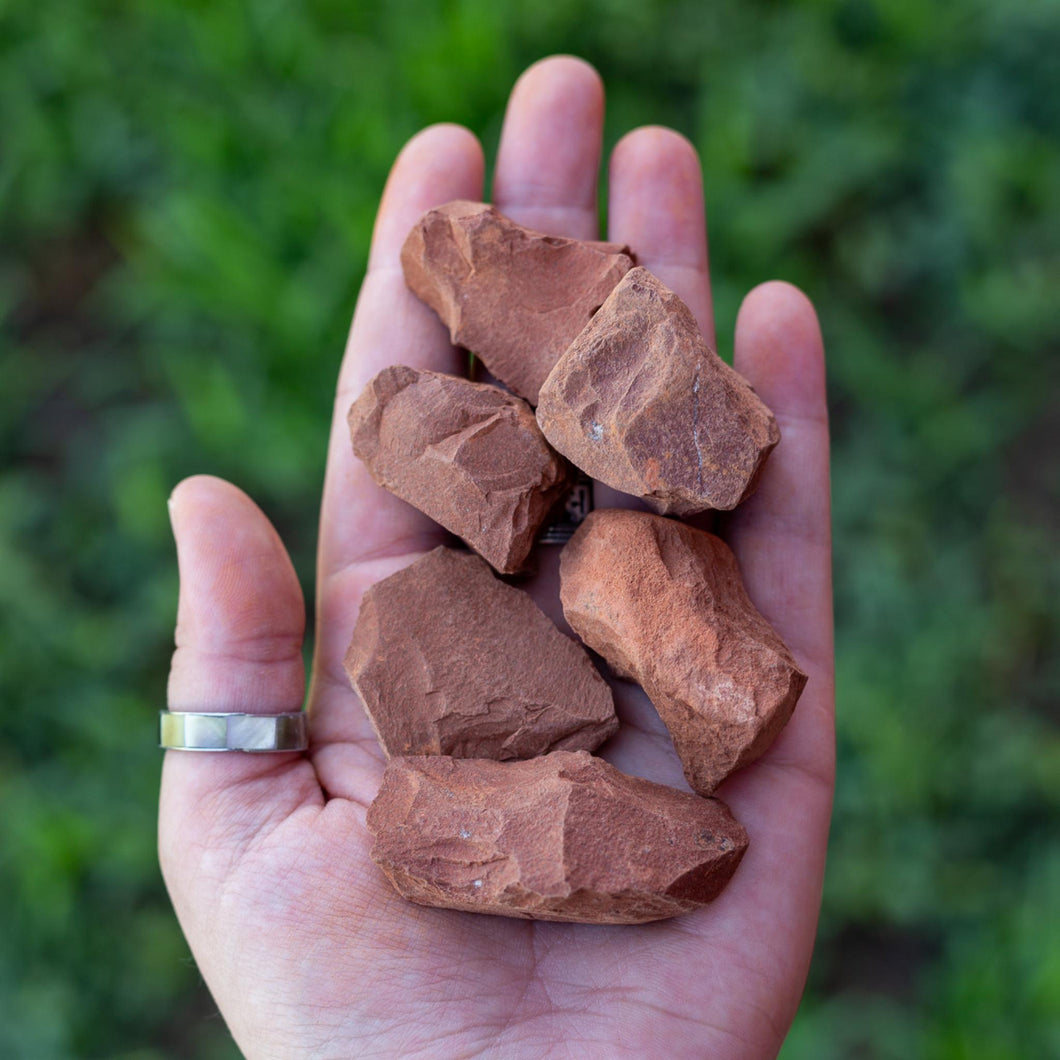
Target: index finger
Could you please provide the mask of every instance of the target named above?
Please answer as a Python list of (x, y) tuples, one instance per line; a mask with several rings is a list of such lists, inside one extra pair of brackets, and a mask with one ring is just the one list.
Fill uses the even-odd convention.
[[(309, 704), (314, 716), (314, 738), (329, 742), (339, 733), (349, 739), (351, 730), (321, 715), (326, 690), (342, 689), (344, 702), (350, 693), (342, 662), (366, 586), (382, 575), (365, 571), (381, 562), (434, 547), (446, 539), (443, 530), (426, 516), (375, 483), (362, 463), (354, 458), (346, 418), (350, 406), (373, 376), (388, 365), (401, 364), (460, 375), (464, 357), (451, 345), (444, 324), (406, 286), (400, 262), (401, 246), (417, 219), (427, 210), (455, 199), (479, 199), (482, 194), (484, 163), (480, 144), (468, 130), (451, 124), (426, 128), (407, 143), (392, 167), (375, 225), (367, 275), (361, 287), (338, 380), (329, 445), (321, 511), (317, 566), (317, 610), (313, 685)], [(355, 736), (368, 729), (357, 722)]]
[(438, 317), (406, 288), (400, 262), (400, 248), (417, 219), (427, 210), (457, 198), (481, 198), (484, 164), (480, 144), (470, 132), (456, 125), (438, 125), (422, 131), (403, 148), (391, 171), (376, 220), (367, 274), (361, 288), (338, 380), (322, 503), (317, 574), (322, 590), (325, 580), (354, 562), (419, 547), (432, 547), (439, 532), (435, 523), (376, 484), (352, 453), (346, 418), (349, 407), (372, 377), (389, 365), (398, 364), (460, 374), (461, 360)]

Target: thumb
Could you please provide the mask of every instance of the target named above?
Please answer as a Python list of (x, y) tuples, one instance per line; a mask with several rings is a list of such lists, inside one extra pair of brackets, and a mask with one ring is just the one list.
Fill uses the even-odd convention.
[[(239, 489), (219, 479), (201, 476), (182, 481), (170, 498), (170, 515), (176, 540), (180, 582), (176, 643), (167, 692), (170, 711), (238, 712), (272, 714), (300, 710), (304, 694), (304, 670), (301, 651), (306, 613), (297, 576), (279, 537), (260, 509)], [(310, 762), (299, 752), (255, 754), (167, 751), (163, 768), (159, 826), (159, 849), (163, 872), (178, 910), (196, 897), (189, 891), (226, 872), (252, 838), (284, 821), (298, 806), (323, 804), (323, 797)]]

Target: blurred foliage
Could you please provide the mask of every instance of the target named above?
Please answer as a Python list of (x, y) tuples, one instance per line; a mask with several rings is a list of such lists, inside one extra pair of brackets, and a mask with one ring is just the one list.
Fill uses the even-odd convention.
[(312, 552), (331, 390), (385, 172), (403, 140), (428, 121), (462, 121), (495, 146), (507, 90), (524, 65), (551, 51), (575, 51), (597, 64), (609, 87), (608, 143), (636, 123), (670, 123), (694, 139), (705, 163), (718, 317), (723, 350), (743, 292), (772, 275), (800, 283), (817, 303), (831, 354), (841, 770), (821, 932), (808, 994), (784, 1058), (1024, 1058), (1060, 1054), (1060, 626), (1058, 369), (1060, 350), (1060, 5), (1050, 0), (925, 4), (917, 0), (714, 0), (709, 5), (655, 0), (404, 0), (349, 2), (0, 1), (0, 566), (0, 893), (0, 1055), (24, 1058), (233, 1056), (222, 1024), (200, 985), (157, 876), (153, 822), (160, 757), (152, 747), (177, 593), (164, 499), (182, 475), (207, 469), (243, 485), (277, 522), (311, 595)]

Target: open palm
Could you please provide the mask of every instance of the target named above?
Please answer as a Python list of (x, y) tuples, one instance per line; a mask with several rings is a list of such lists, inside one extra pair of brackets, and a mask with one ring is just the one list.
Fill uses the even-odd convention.
[[(312, 746), (308, 756), (167, 753), (162, 782), (160, 849), (165, 879), (198, 964), (237, 1041), (248, 1057), (766, 1057), (775, 1055), (795, 1013), (808, 968), (820, 899), (833, 778), (833, 698), (827, 428), (822, 343), (810, 302), (785, 283), (764, 284), (746, 298), (735, 330), (735, 362), (774, 411), (783, 434), (755, 496), (717, 527), (734, 548), (752, 599), (791, 648), (810, 681), (789, 726), (765, 757), (725, 783), (719, 793), (749, 832), (751, 847), (730, 886), (713, 905), (685, 917), (642, 926), (604, 927), (533, 922), (422, 908), (400, 900), (370, 859), (365, 813), (380, 784), (384, 757), (341, 666), (365, 589), (444, 540), (440, 527), (375, 485), (351, 454), (345, 412), (371, 375), (392, 362), (458, 373), (467, 365), (436, 318), (406, 290), (397, 256), (405, 236), (422, 212), (454, 198), (482, 199), (483, 157), (477, 139), (459, 126), (435, 126), (414, 137), (395, 163), (384, 196), (339, 382), (321, 517), (315, 657), (309, 701)], [(297, 709), (302, 697), (304, 609), (296, 577), (276, 532), (249, 498), (220, 480), (201, 477), (182, 482), (170, 500), (181, 574), (177, 643), (169, 685), (170, 708), (271, 713)], [(497, 158), (493, 200), (504, 214), (533, 228), (561, 236), (597, 238), (597, 174), (601, 151), (603, 94), (596, 72), (578, 60), (555, 57), (532, 66), (512, 92)], [(701, 175), (694, 150), (671, 130), (643, 127), (623, 138), (610, 157), (609, 239), (631, 245), (642, 263), (689, 303), (709, 341), (713, 336)], [(639, 689), (615, 684), (623, 730), (603, 751), (623, 771), (685, 787), (669, 738)], [(556, 548), (541, 546), (532, 593), (557, 620)], [(623, 504), (623, 497), (597, 485), (596, 507)]]

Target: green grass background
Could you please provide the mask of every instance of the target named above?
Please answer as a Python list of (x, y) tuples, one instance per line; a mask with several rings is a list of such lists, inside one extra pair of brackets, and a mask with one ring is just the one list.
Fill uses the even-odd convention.
[(1060, 4), (1046, 0), (931, 4), (918, 0), (713, 0), (709, 3), (618, 0), (214, 2), (0, 0), (0, 896), (0, 1055), (13, 1058), (235, 1056), (186, 950), (160, 883), (153, 843), (159, 756), (153, 746), (172, 636), (177, 584), (164, 500), (182, 475), (209, 470), (245, 487), (278, 524), (309, 593), (330, 395), (385, 173), (403, 140), (428, 121), (459, 120), (495, 146), (507, 90), (524, 65), (554, 50), (593, 60), (609, 84), (608, 144), (637, 123), (670, 123), (695, 141), (704, 160), (721, 352), (726, 353), (742, 293), (771, 276), (799, 283), (817, 303), (827, 339), (834, 432), (840, 772), (820, 936), (810, 985), (783, 1059), (1030, 1058), (1060, 1055), (1060, 693), (1057, 531), (1060, 436)]

